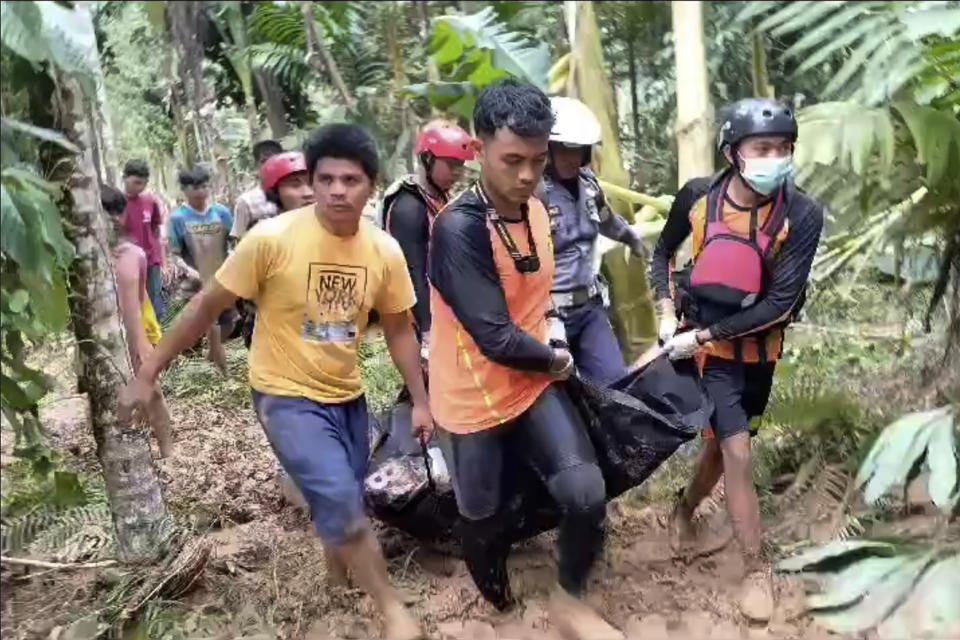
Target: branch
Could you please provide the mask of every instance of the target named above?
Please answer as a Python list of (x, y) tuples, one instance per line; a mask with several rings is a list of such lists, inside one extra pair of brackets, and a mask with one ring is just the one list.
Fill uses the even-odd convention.
[(117, 565), (117, 560), (110, 560), (87, 563), (57, 563), (21, 558), (15, 558), (4, 556), (0, 556), (0, 563), (11, 565), (18, 565), (43, 568), (59, 570), (60, 569), (78, 569), (101, 568)]
[[(304, 19), (308, 64), (312, 64), (312, 58), (318, 50), (328, 72), (346, 104), (350, 109), (354, 109), (356, 104), (355, 99), (349, 91), (345, 83), (337, 65), (326, 46), (317, 35), (316, 31), (311, 2), (301, 2), (301, 7)], [(320, 65), (312, 65), (318, 67)]]

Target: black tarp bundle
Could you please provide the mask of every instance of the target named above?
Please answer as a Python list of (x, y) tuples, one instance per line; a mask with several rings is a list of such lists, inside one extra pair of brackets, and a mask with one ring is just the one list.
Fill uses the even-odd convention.
[[(713, 408), (700, 385), (698, 372), (693, 360), (673, 362), (662, 356), (632, 372), (608, 388), (600, 388), (576, 378), (565, 383), (570, 395), (584, 419), (606, 482), (607, 498), (611, 499), (640, 484), (683, 444), (708, 425)], [(425, 451), (432, 472), (428, 477), (426, 456), (410, 431), (410, 405), (402, 400), (386, 415), (371, 421), (371, 459), (366, 480), (365, 492), (368, 508), (374, 517), (440, 549), (455, 551), (458, 546), (455, 529), (459, 517), (454, 494), (440, 449), (434, 442)], [(508, 525), (506, 534), (512, 544), (558, 526), (560, 514), (541, 481), (530, 468), (517, 469), (516, 494), (507, 499), (501, 512)]]

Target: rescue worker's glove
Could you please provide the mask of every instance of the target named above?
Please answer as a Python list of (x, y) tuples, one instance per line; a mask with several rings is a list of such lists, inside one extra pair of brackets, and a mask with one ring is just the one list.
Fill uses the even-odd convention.
[(548, 313), (546, 317), (548, 332), (548, 345), (556, 349), (568, 349), (569, 345), (567, 341), (567, 336), (564, 322), (559, 316)]
[(679, 360), (693, 357), (701, 346), (701, 344), (697, 338), (697, 330), (689, 330), (674, 336), (665, 343), (662, 349), (663, 353), (667, 354), (670, 360)]
[(553, 379), (561, 381), (566, 380), (571, 376), (574, 371), (574, 364), (572, 356), (568, 350), (564, 349), (554, 349), (553, 354), (553, 358), (548, 373)]
[(678, 322), (675, 308), (672, 299), (668, 298), (663, 298), (657, 302), (658, 336), (661, 345), (665, 345), (675, 335), (678, 328)]

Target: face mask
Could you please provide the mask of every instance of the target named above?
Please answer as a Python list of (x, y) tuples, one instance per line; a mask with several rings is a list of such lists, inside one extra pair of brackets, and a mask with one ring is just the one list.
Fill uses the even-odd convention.
[(740, 158), (743, 167), (740, 173), (743, 179), (757, 192), (764, 195), (770, 195), (787, 180), (793, 177), (794, 173), (793, 156), (770, 158), (763, 157), (759, 158)]

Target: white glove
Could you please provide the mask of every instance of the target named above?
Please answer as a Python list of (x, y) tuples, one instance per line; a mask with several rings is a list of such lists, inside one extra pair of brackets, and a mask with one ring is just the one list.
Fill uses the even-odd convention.
[(668, 299), (663, 299), (657, 302), (657, 315), (659, 323), (658, 334), (659, 339), (662, 344), (666, 344), (675, 335), (678, 328), (678, 323), (674, 306), (672, 300)]
[(421, 347), (420, 354), (421, 360), (425, 361), (425, 362), (429, 360), (429, 346), (430, 332), (423, 332), (421, 336)]
[(547, 339), (548, 345), (554, 347), (561, 346), (565, 347), (568, 346), (565, 324), (561, 318), (556, 316), (547, 316), (547, 328), (548, 326)]
[(662, 348), (662, 352), (667, 354), (670, 360), (678, 360), (693, 357), (701, 346), (697, 339), (697, 330), (689, 330), (674, 336), (667, 340)]

